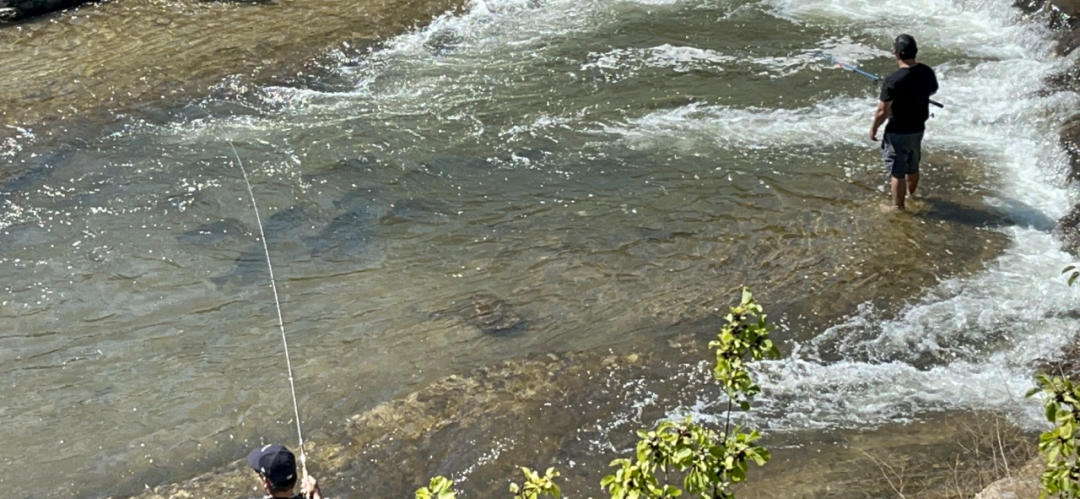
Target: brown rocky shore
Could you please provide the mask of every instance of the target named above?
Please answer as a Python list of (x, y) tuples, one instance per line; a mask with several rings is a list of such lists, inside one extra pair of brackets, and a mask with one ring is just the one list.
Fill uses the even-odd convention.
[[(1044, 17), (1050, 27), (1058, 31), (1059, 37), (1058, 52), (1062, 55), (1068, 55), (1080, 47), (1080, 0), (1020, 0), (1015, 4), (1029, 15)], [(1070, 182), (1080, 180), (1080, 115), (1074, 115), (1061, 130), (1061, 141), (1069, 155), (1071, 170), (1069, 174)], [(1059, 229), (1068, 249), (1075, 254), (1080, 254), (1080, 203), (1059, 222)], [(1080, 67), (1074, 67), (1072, 70), (1060, 75), (1049, 84), (1055, 87), (1080, 92)]]

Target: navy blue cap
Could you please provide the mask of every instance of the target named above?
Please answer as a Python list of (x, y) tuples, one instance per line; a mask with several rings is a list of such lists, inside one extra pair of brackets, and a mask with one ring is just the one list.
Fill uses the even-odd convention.
[(895, 53), (899, 55), (903, 59), (913, 59), (917, 56), (918, 49), (915, 38), (908, 34), (901, 34), (895, 38), (893, 48)]
[(252, 450), (248, 456), (248, 465), (276, 487), (294, 484), (296, 479), (296, 467), (294, 454), (282, 445), (266, 445)]

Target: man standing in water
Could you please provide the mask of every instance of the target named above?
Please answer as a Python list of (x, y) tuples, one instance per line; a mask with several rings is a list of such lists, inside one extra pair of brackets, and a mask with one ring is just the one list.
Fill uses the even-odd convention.
[(297, 472), (293, 453), (283, 446), (277, 445), (266, 445), (252, 450), (248, 456), (248, 464), (257, 474), (266, 494), (265, 498), (298, 499), (323, 499), (315, 477), (305, 476), (302, 482), (300, 495), (295, 495), (293, 491), (297, 480)]
[(934, 71), (928, 66), (915, 62), (918, 48), (912, 35), (902, 34), (894, 38), (893, 53), (899, 64), (899, 69), (886, 77), (882, 85), (880, 97), (870, 130), (870, 138), (876, 142), (878, 128), (888, 119), (881, 145), (886, 168), (891, 176), (891, 193), (895, 209), (904, 210), (906, 196), (915, 193), (919, 179), (919, 164), (921, 157), (921, 144), (929, 111), (930, 96), (938, 90), (938, 83)]

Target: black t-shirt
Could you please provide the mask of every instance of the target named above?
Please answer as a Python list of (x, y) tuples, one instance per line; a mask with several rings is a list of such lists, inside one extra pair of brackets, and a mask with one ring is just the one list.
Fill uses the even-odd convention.
[(917, 64), (909, 68), (902, 68), (890, 74), (886, 77), (881, 89), (880, 100), (884, 102), (892, 101), (891, 112), (884, 132), (891, 133), (907, 134), (925, 131), (925, 123), (929, 116), (929, 104), (930, 96), (938, 90), (938, 83), (934, 72), (930, 67), (923, 64)]

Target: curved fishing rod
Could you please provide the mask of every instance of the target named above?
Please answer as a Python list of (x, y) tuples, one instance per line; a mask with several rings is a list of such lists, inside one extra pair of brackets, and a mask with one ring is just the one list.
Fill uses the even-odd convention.
[[(279, 328), (285, 356), (288, 378), (293, 405), (299, 446), (300, 461), (303, 477), (307, 477), (306, 459), (294, 379), (281, 306), (266, 236), (255, 196), (246, 170), (232, 140), (226, 137), (225, 139), (228, 143), (240, 169), (246, 186), (256, 219), (267, 265), (277, 314)], [(195, 106), (200, 110), (210, 119), (214, 119), (205, 109)], [(220, 127), (224, 137), (224, 128)]]
[[(851, 64), (845, 63), (828, 54), (819, 54), (820, 57), (829, 60), (830, 64), (837, 68), (847, 70), (868, 78), (872, 80), (875, 84), (879, 84), (883, 82), (883, 78), (873, 73), (871, 73)], [(934, 100), (930, 99), (928, 103), (939, 108), (944, 108), (944, 105)]]

